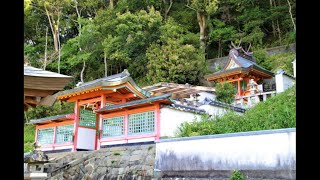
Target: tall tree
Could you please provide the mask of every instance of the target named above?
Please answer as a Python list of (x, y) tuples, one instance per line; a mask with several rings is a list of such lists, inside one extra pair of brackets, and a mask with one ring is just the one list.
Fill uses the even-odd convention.
[(210, 15), (216, 11), (218, 7), (218, 0), (188, 0), (188, 4), (186, 6), (195, 11), (196, 11), (197, 15), (197, 18), (200, 30), (200, 46), (204, 51), (206, 47), (206, 38), (207, 34), (206, 32), (208, 17), (209, 19)]
[(202, 51), (196, 48), (191, 44), (186, 44), (183, 38), (184, 34), (190, 33), (185, 30), (177, 25), (170, 17), (167, 23), (161, 27), (161, 35), (160, 39), (157, 43), (153, 43), (147, 50), (147, 57), (149, 62), (147, 68), (148, 68), (147, 79), (149, 83), (168, 82), (197, 84), (199, 78), (202, 70), (204, 67), (204, 57)]

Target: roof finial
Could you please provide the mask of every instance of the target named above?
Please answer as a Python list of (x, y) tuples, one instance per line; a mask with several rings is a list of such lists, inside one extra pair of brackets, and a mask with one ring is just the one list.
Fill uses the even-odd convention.
[(122, 73), (127, 74), (129, 77), (130, 75), (130, 74), (127, 69), (124, 69)]

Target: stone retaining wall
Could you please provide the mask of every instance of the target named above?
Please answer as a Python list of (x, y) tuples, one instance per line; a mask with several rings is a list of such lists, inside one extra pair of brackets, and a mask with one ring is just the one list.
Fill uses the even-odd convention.
[(80, 179), (109, 180), (128, 179), (132, 180), (137, 179), (152, 179), (155, 159), (155, 144), (149, 144), (145, 145), (125, 146), (115, 147), (111, 147), (98, 150), (86, 155), (82, 158), (74, 160), (64, 167), (60, 167), (58, 170), (51, 172), (51, 178), (49, 178), (53, 180), (68, 179)]

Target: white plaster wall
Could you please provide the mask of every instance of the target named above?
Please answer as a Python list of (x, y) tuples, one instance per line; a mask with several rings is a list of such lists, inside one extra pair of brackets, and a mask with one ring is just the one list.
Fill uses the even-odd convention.
[(96, 134), (96, 130), (94, 129), (83, 128), (79, 127), (78, 130), (77, 147), (78, 149), (82, 149), (93, 150), (95, 149)]
[(196, 120), (200, 120), (201, 119), (201, 115), (196, 114), (182, 111), (169, 108), (165, 107), (164, 107), (160, 109), (160, 137), (164, 137), (165, 136), (170, 137), (174, 137), (178, 127), (179, 127), (181, 123), (186, 122), (191, 122), (196, 119)]
[(283, 87), (285, 91), (287, 89), (294, 85), (294, 80), (286, 75), (284, 75), (283, 78)]
[(203, 105), (201, 106), (200, 106), (197, 108), (205, 110), (209, 115), (216, 116), (220, 116), (226, 113), (227, 112), (229, 111), (225, 108), (220, 107), (211, 105)]
[[(176, 140), (162, 140), (156, 141), (156, 169), (163, 171), (196, 170), (232, 170), (236, 169), (247, 170), (295, 170), (296, 166), (296, 133), (294, 128), (284, 129), (281, 130), (289, 130), (285, 132), (274, 132), (266, 134), (255, 134), (245, 135), (245, 133), (233, 133), (237, 135), (229, 137), (221, 137), (221, 135), (214, 135), (207, 138), (205, 136), (199, 137), (188, 138), (189, 140), (178, 139)], [(259, 131), (263, 133), (267, 131)]]
[(294, 79), (291, 79), (293, 78), (287, 76), (287, 75), (282, 74), (278, 74), (275, 76), (276, 82), (276, 89), (277, 93), (283, 92), (284, 91), (290, 87), (294, 85)]
[(283, 84), (283, 74), (277, 74), (275, 75), (276, 85), (276, 92), (279, 93), (284, 91)]

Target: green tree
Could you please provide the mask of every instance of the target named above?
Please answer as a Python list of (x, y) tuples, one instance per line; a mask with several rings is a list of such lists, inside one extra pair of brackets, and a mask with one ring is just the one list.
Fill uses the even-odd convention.
[(224, 82), (220, 82), (222, 83), (217, 83), (215, 87), (216, 93), (216, 97), (218, 101), (224, 102), (228, 104), (230, 104), (234, 101), (235, 95), (237, 91), (230, 83)]
[(189, 0), (187, 6), (188, 7), (193, 10), (196, 11), (197, 15), (197, 18), (200, 30), (200, 46), (204, 51), (206, 47), (206, 39), (207, 33), (206, 33), (208, 17), (209, 19), (210, 15), (216, 11), (218, 7), (218, 0)]
[(197, 84), (199, 78), (202, 70), (204, 66), (204, 57), (201, 50), (197, 49), (191, 44), (184, 44), (187, 40), (183, 38), (185, 34), (190, 34), (188, 32), (176, 24), (173, 19), (169, 18), (166, 24), (160, 28), (161, 32), (160, 41), (154, 43), (148, 48), (147, 52), (147, 56), (149, 63), (147, 67), (148, 69), (147, 78), (148, 82), (154, 83), (161, 82), (168, 82)]

